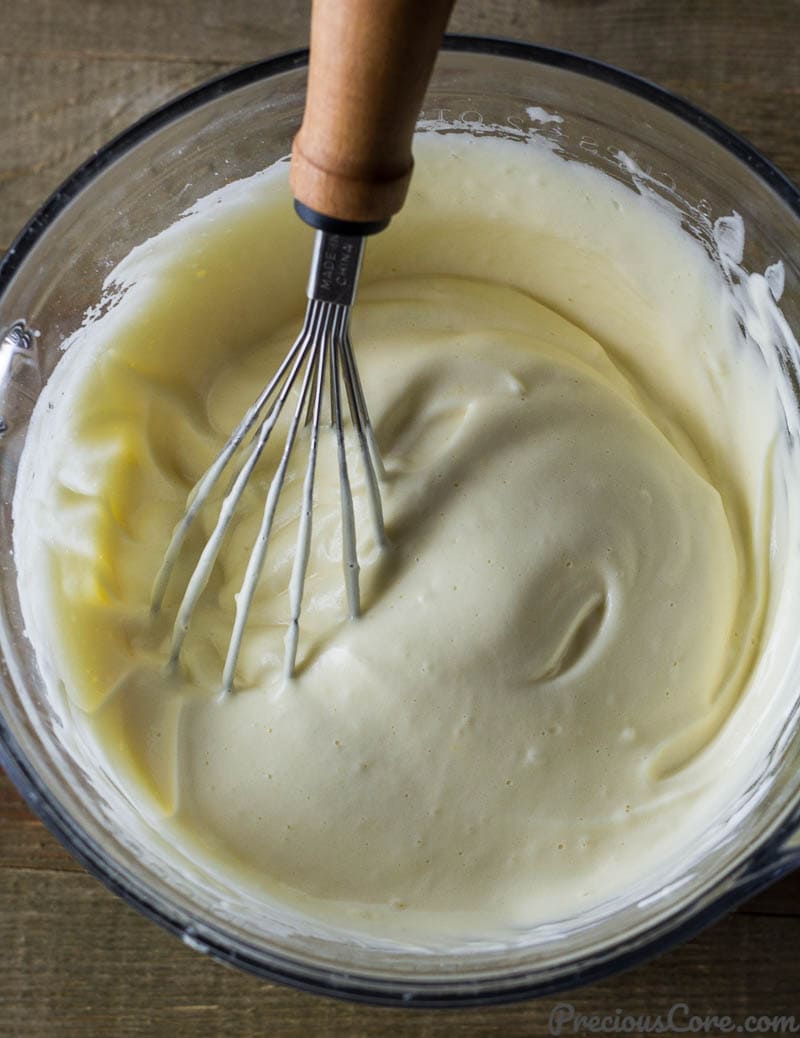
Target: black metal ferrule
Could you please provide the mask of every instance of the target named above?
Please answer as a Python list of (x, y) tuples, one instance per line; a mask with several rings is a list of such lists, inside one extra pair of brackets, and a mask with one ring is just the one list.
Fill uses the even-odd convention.
[(390, 220), (367, 222), (347, 221), (327, 216), (316, 211), (295, 199), (294, 206), (296, 211), (303, 221), (317, 230), (332, 234), (357, 237), (365, 237), (378, 233), (386, 228), (389, 224)]

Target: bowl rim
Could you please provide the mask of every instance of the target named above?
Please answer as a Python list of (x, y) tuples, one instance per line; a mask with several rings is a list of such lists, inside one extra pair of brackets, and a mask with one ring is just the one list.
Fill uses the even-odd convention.
[[(781, 853), (781, 848), (800, 826), (800, 804), (789, 810), (771, 835), (744, 860), (718, 877), (705, 893), (709, 900), (697, 910), (681, 910), (632, 941), (622, 935), (597, 954), (549, 968), (545, 977), (535, 968), (514, 969), (485, 981), (442, 978), (397, 980), (307, 963), (271, 949), (268, 962), (243, 953), (243, 941), (229, 937), (227, 945), (214, 937), (222, 932), (215, 926), (193, 919), (176, 905), (164, 908), (164, 898), (150, 890), (147, 883), (131, 877), (62, 809), (28, 760), (0, 714), (0, 763), (37, 817), (79, 862), (115, 894), (191, 946), (223, 962), (295, 988), (357, 1002), (413, 1008), (449, 1008), (506, 1003), (553, 994), (632, 967), (696, 934), (740, 902), (800, 863), (800, 855)], [(74, 198), (117, 159), (157, 131), (203, 105), (249, 85), (308, 66), (308, 48), (279, 54), (214, 77), (150, 112), (115, 137), (74, 170), (33, 214), (0, 261), (0, 300), (38, 241)], [(574, 53), (506, 38), (472, 35), (446, 35), (443, 51), (510, 58), (563, 69), (620, 88), (666, 111), (704, 133), (743, 163), (800, 219), (800, 187), (740, 135), (692, 103), (640, 76)], [(0, 680), (10, 680), (5, 661), (0, 657)]]
[[(741, 135), (691, 102), (645, 78), (606, 63), (568, 51), (500, 37), (448, 33), (444, 38), (441, 50), (512, 58), (559, 68), (626, 90), (685, 121), (725, 148), (746, 165), (800, 218), (800, 187)], [(154, 132), (188, 112), (235, 90), (282, 73), (307, 66), (309, 51), (303, 47), (238, 68), (206, 81), (158, 107), (115, 136), (72, 172), (34, 213), (13, 241), (0, 261), (0, 297), (36, 242), (73, 198), (93, 179), (117, 159)]]

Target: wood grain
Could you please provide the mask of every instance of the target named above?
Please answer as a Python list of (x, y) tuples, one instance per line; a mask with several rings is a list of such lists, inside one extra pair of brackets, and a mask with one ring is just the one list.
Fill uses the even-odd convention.
[(316, 0), (312, 9), (309, 68), (304, 119), (293, 143), (290, 182), (294, 199), (323, 216), (362, 223), (386, 223), (403, 207), (413, 168), (412, 138), (454, 0), (425, 0), (423, 18), (418, 0), (383, 0), (379, 6), (372, 0)]
[[(0, 1038), (139, 1038), (157, 1036), (352, 1036), (545, 1035), (554, 999), (509, 1007), (453, 1012), (413, 1012), (353, 1006), (271, 985), (212, 963), (137, 915), (84, 872), (29, 813), (6, 777), (0, 774)], [(74, 166), (136, 118), (210, 75), (305, 43), (309, 5), (303, 0), (138, 0), (0, 0), (0, 246), (7, 245), (33, 210)], [(795, 179), (800, 179), (800, 138), (797, 127), (800, 69), (800, 0), (766, 0), (760, 4), (716, 0), (458, 0), (451, 30), (523, 38), (583, 53), (628, 68), (689, 98), (738, 130)], [(676, 1002), (686, 1002), (695, 1013), (729, 1014), (741, 1023), (748, 1014), (800, 1014), (800, 872), (769, 889), (687, 944), (633, 971), (563, 997), (583, 1013), (663, 1013)]]

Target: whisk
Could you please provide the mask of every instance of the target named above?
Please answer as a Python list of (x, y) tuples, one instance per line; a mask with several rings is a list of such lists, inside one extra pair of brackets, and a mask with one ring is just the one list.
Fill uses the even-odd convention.
[(308, 302), (302, 329), (276, 373), (258, 396), (190, 495), (185, 512), (174, 531), (154, 585), (151, 611), (158, 613), (189, 530), (231, 462), (245, 454), (220, 507), (216, 524), (196, 563), (175, 617), (169, 664), (176, 668), (195, 608), (205, 588), (241, 497), (289, 397), (297, 390), (284, 448), (267, 492), (262, 519), (236, 602), (235, 617), (222, 674), (222, 695), (232, 691), (242, 641), (266, 555), (277, 506), (301, 423), (311, 426), (295, 554), (289, 586), (289, 623), (285, 639), (284, 674), (289, 679), (295, 672), (304, 584), (310, 553), (316, 461), (326, 386), (337, 453), (341, 502), (344, 581), (350, 618), (360, 613), (359, 572), (353, 500), (345, 444), (345, 398), (359, 450), (377, 543), (385, 545), (380, 487), (383, 470), (349, 334), (350, 311), (355, 297), (366, 237), (384, 229), (405, 200), (412, 169), (411, 137), (453, 0), (313, 0), (308, 88), (303, 122), (292, 150), (291, 181), (297, 214), (316, 231), (307, 293)]

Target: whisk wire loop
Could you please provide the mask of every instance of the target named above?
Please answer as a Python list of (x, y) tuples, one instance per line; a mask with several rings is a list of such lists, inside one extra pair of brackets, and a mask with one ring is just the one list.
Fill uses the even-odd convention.
[(331, 427), (335, 436), (340, 490), (343, 569), (349, 616), (358, 617), (360, 609), (359, 571), (354, 507), (344, 431), (342, 382), (364, 471), (368, 502), (379, 548), (386, 544), (379, 484), (384, 474), (350, 340), (349, 319), (363, 252), (363, 238), (317, 232), (308, 289), (309, 301), (300, 333), (268, 385), (259, 395), (188, 497), (187, 509), (175, 529), (154, 585), (151, 608), (156, 614), (161, 607), (172, 574), (191, 527), (232, 459), (249, 437), (220, 506), (215, 525), (195, 565), (177, 611), (170, 648), (169, 665), (176, 668), (195, 608), (207, 585), (235, 512), (287, 401), (299, 379), (297, 398), (281, 456), (268, 488), (258, 533), (249, 557), (240, 590), (235, 596), (235, 617), (222, 674), (222, 695), (232, 690), (249, 615), (264, 565), (275, 515), (304, 413), (309, 432), (309, 451), (304, 478), (298, 532), (288, 592), (290, 617), (285, 639), (284, 676), (291, 679), (296, 667), (303, 593), (310, 556), (314, 491), (320, 430), (327, 378)]
[(290, 620), (285, 639), (284, 675), (287, 679), (291, 677), (295, 666), (299, 636), (299, 620), (310, 551), (312, 523), (313, 495), (320, 427), (322, 400), (328, 350), (327, 337), (317, 343), (316, 372), (316, 382), (313, 400), (313, 415), (310, 438), (309, 455), (303, 487), (302, 501), (296, 548), (289, 585)]
[(351, 419), (357, 436), (366, 477), (366, 482), (375, 535), (379, 547), (385, 547), (386, 542), (383, 511), (378, 479), (385, 479), (385, 472), (373, 431), (354, 356), (349, 334), (349, 328), (345, 326), (341, 350), (345, 375), (344, 380), (350, 409)]
[(342, 520), (343, 563), (345, 587), (347, 594), (350, 618), (356, 618), (360, 611), (359, 565), (357, 555), (354, 508), (349, 478), (344, 436), (341, 401), (341, 378), (340, 374), (341, 354), (340, 337), (334, 334), (330, 341), (330, 379), (332, 427), (336, 436)]
[[(281, 458), (268, 490), (259, 531), (249, 558), (241, 588), (235, 599), (236, 605), (234, 624), (223, 671), (222, 686), (223, 695), (231, 691), (244, 633), (255, 593), (266, 557), (269, 539), (277, 507), (279, 496), (284, 484), (289, 463), (304, 409), (310, 396), (309, 390), (314, 381), (319, 385), (316, 366), (328, 317), (323, 303), (320, 309), (321, 319), (309, 350), (310, 356), (303, 378), (298, 399), (288, 432)], [(289, 675), (294, 666), (294, 658), (289, 669)]]
[(151, 612), (156, 615), (160, 610), (172, 573), (190, 529), (234, 455), (258, 420), (265, 406), (279, 385), (298, 354), (306, 350), (313, 338), (315, 324), (318, 319), (318, 307), (308, 306), (306, 313), (303, 328), (272, 379), (247, 411), (245, 415), (211, 465), (189, 493), (187, 510), (175, 528), (154, 584), (151, 600)]

